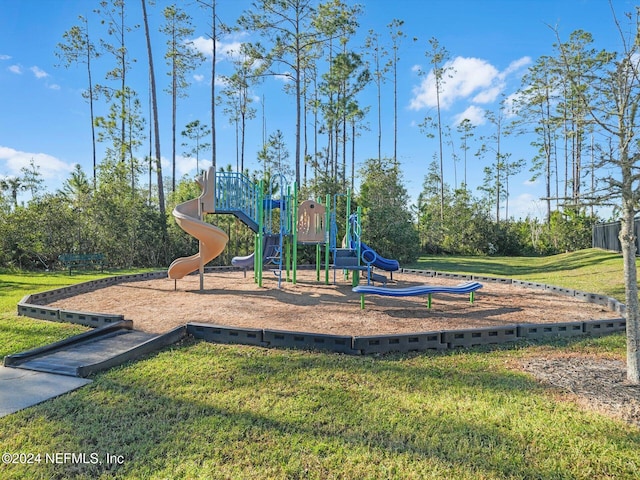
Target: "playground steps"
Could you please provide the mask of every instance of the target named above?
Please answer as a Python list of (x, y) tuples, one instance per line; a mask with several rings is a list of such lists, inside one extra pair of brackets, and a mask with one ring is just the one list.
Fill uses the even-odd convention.
[[(359, 261), (356, 249), (341, 248), (337, 248), (334, 252), (334, 264), (335, 268), (355, 269), (359, 267)], [(366, 270), (366, 266), (361, 268)]]
[(4, 366), (77, 377), (86, 377), (96, 372), (108, 369), (152, 352), (176, 342), (186, 335), (186, 327), (181, 327), (161, 335), (132, 330), (132, 322), (127, 320), (92, 330), (46, 346), (5, 357)]

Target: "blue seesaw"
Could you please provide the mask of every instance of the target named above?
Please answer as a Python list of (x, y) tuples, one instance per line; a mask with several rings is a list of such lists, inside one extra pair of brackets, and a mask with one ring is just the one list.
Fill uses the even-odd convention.
[(353, 287), (352, 291), (360, 294), (361, 309), (365, 309), (365, 302), (364, 300), (365, 294), (370, 294), (384, 296), (399, 297), (428, 295), (427, 308), (431, 308), (432, 300), (432, 294), (437, 293), (464, 294), (469, 294), (470, 303), (474, 303), (474, 295), (475, 291), (483, 287), (482, 283), (470, 281), (471, 282), (465, 282), (455, 286), (438, 286), (422, 285), (399, 288), (384, 287), (364, 285)]

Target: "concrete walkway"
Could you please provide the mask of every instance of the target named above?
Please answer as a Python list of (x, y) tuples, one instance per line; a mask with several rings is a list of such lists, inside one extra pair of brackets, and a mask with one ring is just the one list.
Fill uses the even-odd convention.
[(2, 417), (58, 396), (81, 387), (92, 381), (88, 379), (34, 371), (17, 368), (11, 368), (0, 366), (0, 417)]

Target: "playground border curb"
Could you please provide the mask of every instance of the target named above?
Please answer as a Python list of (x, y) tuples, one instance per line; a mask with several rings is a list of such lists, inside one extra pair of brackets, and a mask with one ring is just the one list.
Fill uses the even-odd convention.
[[(506, 343), (527, 340), (537, 340), (602, 335), (625, 331), (626, 325), (624, 318), (545, 324), (518, 324), (483, 328), (366, 336), (349, 336), (320, 333), (247, 328), (195, 322), (191, 322), (168, 333), (169, 338), (176, 338), (163, 346), (174, 343), (187, 334), (199, 339), (214, 343), (250, 345), (255, 346), (328, 351), (352, 355), (381, 354), (395, 352), (436, 351)], [(117, 284), (166, 277), (165, 270), (138, 274), (119, 275), (25, 296), (18, 304), (18, 314), (36, 319), (75, 323), (93, 327), (101, 327), (125, 321), (123, 315), (62, 310), (46, 306), (49, 302)], [(423, 276), (506, 284), (577, 298), (585, 302), (598, 304), (623, 316), (626, 310), (626, 305), (608, 296), (529, 281), (479, 275), (471, 275), (412, 269), (400, 269), (400, 273), (408, 273)], [(242, 271), (241, 268), (230, 266), (206, 267), (205, 272), (228, 271)]]

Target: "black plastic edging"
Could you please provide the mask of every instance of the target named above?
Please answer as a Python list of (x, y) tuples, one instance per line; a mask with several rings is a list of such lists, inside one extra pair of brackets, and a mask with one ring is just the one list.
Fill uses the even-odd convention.
[(144, 355), (154, 352), (179, 341), (187, 335), (187, 329), (184, 325), (175, 328), (163, 334), (157, 336), (127, 351), (100, 362), (88, 365), (79, 366), (76, 370), (76, 376), (81, 377), (86, 377), (94, 373), (100, 372), (127, 362), (135, 360)]

